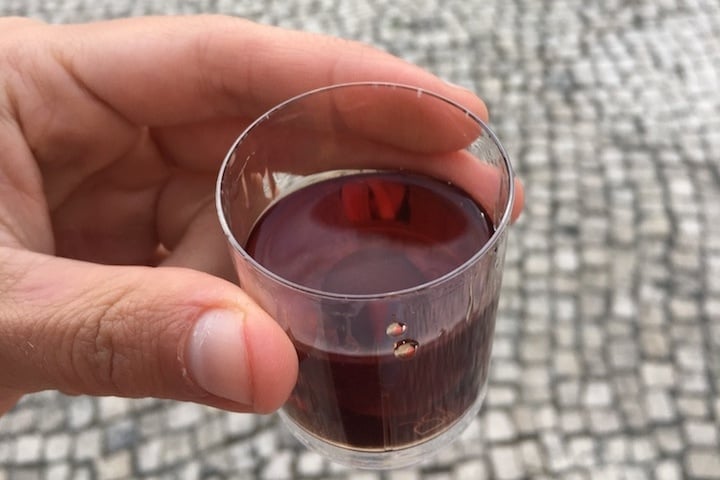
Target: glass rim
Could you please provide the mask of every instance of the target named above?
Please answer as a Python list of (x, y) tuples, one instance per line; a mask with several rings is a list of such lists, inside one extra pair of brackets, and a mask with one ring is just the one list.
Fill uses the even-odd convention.
[[(260, 115), (248, 125), (234, 141), (226, 154), (220, 167), (216, 183), (215, 197), (216, 209), (222, 229), (232, 249), (248, 261), (252, 268), (274, 282), (297, 292), (319, 298), (362, 301), (414, 294), (444, 283), (461, 274), (489, 253), (504, 234), (511, 221), (512, 212), (515, 196), (514, 171), (506, 151), (492, 129), (480, 118), (461, 104), (444, 96), (424, 88), (400, 83), (376, 81), (363, 81), (333, 84), (309, 90), (284, 100)], [(305, 286), (287, 279), (262, 265), (238, 242), (226, 218), (222, 198), (222, 188), (229, 167), (238, 147), (253, 131), (258, 126), (271, 118), (274, 114), (295, 103), (308, 97), (334, 90), (360, 87), (390, 88), (416, 92), (430, 96), (464, 112), (467, 117), (478, 123), (484, 133), (488, 135), (499, 152), (507, 171), (507, 201), (500, 219), (491, 236), (473, 255), (447, 273), (412, 287), (392, 291), (370, 294), (345, 294), (326, 291)], [(372, 169), (380, 171), (384, 169)]]

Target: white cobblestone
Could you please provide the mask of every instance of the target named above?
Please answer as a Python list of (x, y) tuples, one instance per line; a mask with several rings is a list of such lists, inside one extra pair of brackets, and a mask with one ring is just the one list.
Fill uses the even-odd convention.
[(658, 387), (659, 388), (670, 388), (674, 386), (676, 381), (676, 373), (671, 363), (665, 363), (654, 362), (642, 364), (641, 372), (644, 383), (650, 388)]
[(484, 480), (490, 478), (485, 463), (481, 460), (470, 460), (458, 464), (454, 470), (454, 478), (458, 480), (471, 479)]
[(704, 421), (688, 420), (683, 425), (688, 444), (692, 446), (709, 447), (720, 447), (720, 443), (718, 440), (718, 426), (716, 422)]
[(15, 461), (19, 464), (26, 464), (35, 463), (40, 460), (42, 451), (42, 437), (34, 434), (26, 434), (18, 437), (17, 440), (15, 452)]
[(132, 475), (132, 463), (131, 456), (129, 451), (121, 451), (112, 455), (102, 458), (96, 463), (97, 469), (97, 478), (104, 480), (110, 480), (130, 478)]
[[(292, 480), (293, 474), (291, 467), (293, 458), (291, 451), (279, 451), (269, 461), (263, 470), (261, 477), (265, 480)], [(354, 479), (356, 477), (350, 477)]]
[(497, 446), (490, 449), (490, 457), (495, 475), (500, 480), (513, 480), (522, 478), (525, 473), (521, 463), (520, 464), (518, 454), (513, 447), (505, 447)]
[(649, 419), (655, 422), (672, 422), (676, 417), (677, 413), (670, 395), (666, 390), (652, 390), (647, 394), (646, 401), (646, 406)]
[(117, 417), (126, 415), (131, 410), (130, 401), (129, 399), (118, 397), (100, 397), (98, 401), (100, 416), (102, 420), (109, 420)]
[(500, 442), (514, 439), (516, 435), (515, 427), (508, 413), (501, 410), (489, 410), (485, 416), (485, 435), (490, 442)]
[(321, 455), (313, 451), (307, 450), (300, 454), (297, 461), (297, 469), (300, 474), (304, 476), (317, 476), (323, 471), (324, 465), (324, 460)]
[(583, 400), (584, 405), (591, 408), (600, 407), (606, 407), (610, 405), (613, 397), (611, 388), (607, 383), (601, 382), (592, 382), (587, 385), (584, 393)]
[(720, 478), (720, 456), (717, 455), (717, 450), (702, 450), (700, 451), (690, 451), (685, 457), (685, 467), (687, 472), (695, 478), (704, 480), (709, 479), (716, 479)]
[(45, 460), (52, 462), (66, 459), (70, 454), (72, 446), (72, 438), (68, 433), (62, 432), (64, 433), (58, 433), (47, 437), (44, 444), (44, 451), (43, 456)]
[(192, 403), (177, 403), (166, 410), (166, 425), (173, 430), (177, 430), (187, 428), (196, 424), (203, 418), (204, 410), (202, 406)]
[(100, 457), (102, 442), (102, 438), (101, 431), (97, 429), (89, 429), (81, 432), (76, 438), (74, 443), (73, 458), (80, 461), (94, 459)]
[[(72, 477), (71, 465), (67, 463), (58, 463), (48, 466), (44, 478), (44, 480), (69, 480), (74, 477)], [(0, 479), (3, 477), (0, 473)]]
[(681, 466), (672, 460), (666, 460), (661, 462), (655, 467), (654, 471), (654, 475), (656, 480), (681, 480), (683, 477)]

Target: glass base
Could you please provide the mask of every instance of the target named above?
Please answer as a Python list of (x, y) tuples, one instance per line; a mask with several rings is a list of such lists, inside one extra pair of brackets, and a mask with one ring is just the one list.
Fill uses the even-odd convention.
[(401, 449), (384, 451), (371, 451), (348, 448), (329, 443), (311, 433), (297, 424), (281, 409), (279, 414), (288, 430), (305, 446), (323, 455), (332, 461), (356, 468), (378, 470), (402, 468), (422, 462), (441, 450), (459, 437), (477, 415), (484, 400), (487, 390), (487, 385), (485, 385), (472, 406), (450, 426), (438, 434), (422, 442)]

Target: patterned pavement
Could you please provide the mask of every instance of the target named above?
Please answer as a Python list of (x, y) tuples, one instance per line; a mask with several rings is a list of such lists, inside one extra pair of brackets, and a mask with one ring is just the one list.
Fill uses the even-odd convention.
[(385, 473), (353, 471), (330, 463), (299, 446), (274, 417), (231, 414), (196, 405), (154, 400), (71, 398), (49, 391), (30, 396), (0, 420), (0, 480), (153, 478), (208, 479), (484, 480), (546, 479), (583, 480), (641, 479), (720, 479), (720, 3), (716, 0), (356, 0), (196, 0), (0, 0), (0, 13), (33, 16), (59, 23), (153, 13), (219, 12), (244, 16), (261, 22), (328, 33), (369, 42), (426, 67), (453, 82), (472, 88), (488, 101), (495, 130), (505, 144), (527, 187), (527, 211), (511, 233), (489, 394), (482, 412), (459, 441), (419, 467)]

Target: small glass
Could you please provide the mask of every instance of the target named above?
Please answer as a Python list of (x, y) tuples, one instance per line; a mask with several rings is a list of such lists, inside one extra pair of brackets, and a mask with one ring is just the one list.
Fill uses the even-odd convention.
[[(299, 354), (299, 378), (296, 386), (280, 414), (288, 428), (304, 444), (338, 462), (361, 468), (395, 468), (418, 462), (455, 439), (478, 413), (485, 394), (503, 266), (506, 237), (514, 196), (513, 169), (500, 143), (481, 119), (456, 102), (420, 88), (395, 84), (369, 82), (335, 85), (304, 93), (276, 106), (252, 123), (236, 140), (223, 163), (217, 183), (217, 205), (221, 223), (228, 240), (241, 287), (280, 324), (292, 340)], [(247, 251), (255, 227), (279, 201), (317, 183), (360, 175), (384, 174), (401, 181), (404, 175), (439, 180), (438, 184), (456, 190), (445, 203), (413, 204), (400, 194), (389, 214), (379, 207), (378, 222), (393, 216), (407, 204), (429, 234), (440, 238), (440, 244), (412, 240), (386, 258), (381, 248), (357, 263), (356, 279), (367, 276), (378, 290), (343, 291), (325, 287), (326, 283), (300, 282), (268, 267)], [(288, 217), (298, 231), (270, 232), (267, 241), (275, 254), (290, 252), (283, 266), (300, 258), (311, 258), (297, 270), (314, 274), (313, 278), (329, 279), (337, 265), (365, 248), (361, 238), (328, 246), (320, 234), (316, 244), (293, 252), (293, 243), (306, 234), (297, 213)], [(455, 195), (465, 196), (480, 209), (489, 228), (487, 239), (464, 239), (469, 253), (458, 260), (443, 261), (456, 242), (451, 221), (458, 202), (469, 202)], [(397, 191), (372, 184), (346, 189), (356, 197), (345, 198), (345, 186), (336, 198), (339, 211), (357, 199), (378, 202), (385, 193)], [(417, 284), (392, 283), (394, 272), (425, 272)], [(371, 266), (389, 269), (390, 275), (373, 274)]]

